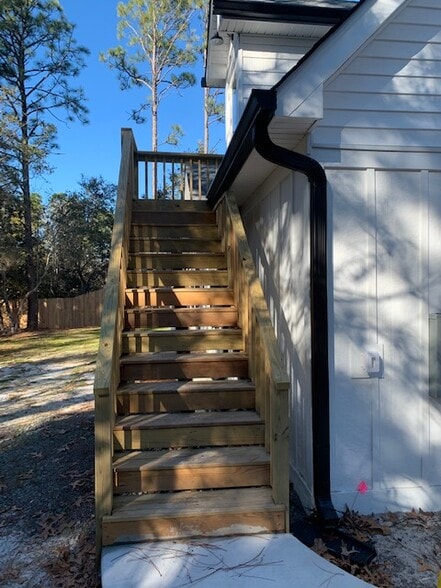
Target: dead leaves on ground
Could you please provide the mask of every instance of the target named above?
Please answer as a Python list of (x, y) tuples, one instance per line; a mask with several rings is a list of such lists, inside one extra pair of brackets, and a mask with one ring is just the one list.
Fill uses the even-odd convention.
[[(432, 541), (418, 542), (410, 547), (400, 543), (400, 549), (405, 549), (413, 553), (414, 561), (417, 566), (416, 573), (427, 574), (433, 574), (436, 578), (440, 573), (441, 551), (441, 529), (439, 516), (435, 513), (426, 512), (422, 510), (413, 510), (409, 512), (395, 512), (377, 516), (373, 515), (362, 515), (357, 512), (346, 509), (340, 522), (346, 533), (360, 541), (367, 542), (374, 540), (376, 536), (394, 536), (397, 530), (406, 531), (412, 535), (418, 531), (422, 531), (427, 539)], [(351, 551), (342, 543), (341, 558), (329, 553), (325, 543), (321, 540), (316, 540), (313, 549), (320, 555), (350, 573), (379, 588), (389, 588), (394, 585), (392, 578), (393, 572), (387, 569), (387, 564), (381, 564), (374, 562), (366, 566), (358, 566), (350, 562)]]
[(390, 535), (391, 533), (390, 525), (381, 522), (373, 515), (362, 515), (355, 511), (352, 511), (347, 508), (343, 514), (342, 521), (342, 526), (355, 538), (360, 541), (364, 542), (372, 539), (372, 535)]
[(350, 555), (356, 551), (355, 549), (349, 550), (343, 540), (341, 547), (341, 557), (338, 557), (331, 553), (322, 539), (316, 539), (312, 548), (316, 553), (330, 562), (349, 573), (379, 588), (392, 588), (393, 584), (390, 576), (384, 568), (381, 568), (378, 564), (372, 563), (368, 565), (362, 566), (350, 562)]
[(63, 543), (56, 546), (51, 554), (52, 557), (43, 565), (46, 571), (53, 579), (51, 586), (58, 588), (91, 588), (96, 585), (95, 560), (95, 548), (93, 538), (82, 533), (75, 542)]

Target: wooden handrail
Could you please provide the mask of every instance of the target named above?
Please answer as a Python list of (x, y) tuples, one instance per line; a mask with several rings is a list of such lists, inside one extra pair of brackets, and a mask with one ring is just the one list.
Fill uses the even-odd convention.
[(103, 516), (111, 513), (113, 497), (113, 475), (112, 470), (113, 448), (113, 428), (115, 416), (116, 392), (119, 382), (119, 360), (121, 352), (123, 321), (124, 323), (124, 300), (126, 284), (126, 273), (131, 217), (132, 200), (135, 187), (135, 161), (136, 145), (131, 129), (122, 129), (122, 152), (110, 256), (107, 279), (104, 294), (101, 330), (96, 366), (94, 386), (95, 406), (95, 491), (96, 513), (96, 530), (97, 550), (101, 549), (101, 522)]
[(140, 151), (136, 155), (136, 164), (139, 169), (139, 163), (144, 164), (138, 172), (140, 183), (139, 190), (143, 198), (181, 200), (204, 199), (209, 186), (216, 173), (222, 159), (221, 155), (212, 154)]
[[(244, 346), (249, 358), (250, 376), (256, 388), (256, 409), (265, 421), (265, 440), (266, 448), (270, 453), (272, 495), (275, 503), (285, 505), (287, 514), (289, 510), (289, 390), (290, 382), (285, 370), (275, 335), (268, 308), (260, 281), (257, 276), (239, 210), (234, 196), (230, 193), (226, 193), (217, 208), (218, 223), (220, 232), (224, 231), (226, 249), (228, 253), (228, 261), (230, 286), (234, 290), (239, 311), (239, 321), (244, 337)], [(287, 530), (290, 522), (287, 516)]]

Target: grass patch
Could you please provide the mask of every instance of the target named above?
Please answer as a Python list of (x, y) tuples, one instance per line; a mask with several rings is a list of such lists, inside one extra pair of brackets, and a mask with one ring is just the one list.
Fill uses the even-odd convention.
[(78, 357), (87, 354), (93, 356), (97, 354), (100, 328), (86, 328), (84, 329), (73, 329), (57, 331), (45, 331), (30, 333), (21, 333), (14, 335), (0, 338), (0, 366), (10, 365), (28, 362), (40, 361), (46, 359), (62, 358), (72, 356)]

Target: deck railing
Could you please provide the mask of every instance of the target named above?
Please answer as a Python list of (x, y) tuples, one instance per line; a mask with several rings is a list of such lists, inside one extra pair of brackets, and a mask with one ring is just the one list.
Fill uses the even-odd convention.
[(233, 288), (236, 304), (239, 311), (239, 325), (242, 329), (244, 340), (244, 346), (249, 358), (250, 377), (256, 387), (256, 409), (265, 421), (265, 445), (270, 454), (272, 495), (275, 503), (285, 505), (287, 514), (286, 529), (289, 530), (289, 395), (289, 379), (284, 367), (262, 287), (255, 271), (255, 267), (236, 200), (232, 194), (226, 193), (217, 207), (217, 215), (220, 233), (224, 235), (226, 249), (228, 257), (229, 285)]
[(94, 384), (95, 408), (95, 489), (96, 511), (96, 535), (98, 551), (101, 546), (101, 524), (103, 516), (111, 514), (113, 503), (113, 472), (112, 468), (113, 450), (113, 429), (116, 410), (116, 393), (120, 379), (120, 369), (119, 362), (122, 345), (122, 333), (124, 322), (124, 304), (131, 217), (132, 201), (135, 190), (135, 160), (136, 146), (131, 129), (122, 129), (122, 152), (110, 256), (108, 272), (104, 295), (101, 329)]
[(138, 197), (145, 198), (183, 200), (205, 199), (208, 188), (218, 169), (222, 156), (211, 154), (140, 151), (136, 153), (135, 163), (138, 180)]

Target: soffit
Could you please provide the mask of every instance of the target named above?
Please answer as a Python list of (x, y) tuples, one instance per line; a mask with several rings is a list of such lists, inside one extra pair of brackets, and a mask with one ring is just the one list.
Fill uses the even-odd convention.
[[(243, 34), (270, 37), (285, 37), (293, 39), (308, 39), (319, 40), (336, 24), (346, 16), (356, 3), (351, 1), (339, 0), (271, 0), (255, 0), (251, 1), (243, 0), (212, 0), (210, 17), (207, 34), (208, 44), (207, 48), (205, 80), (208, 86), (222, 88), (225, 84), (230, 46), (230, 40), (234, 35)], [(223, 44), (217, 44), (209, 41), (217, 32), (221, 38)]]
[[(262, 158), (254, 148), (229, 189), (233, 191), (240, 206), (265, 182), (277, 165)], [(300, 150), (299, 146), (304, 140), (306, 134), (315, 120), (309, 119), (290, 119), (283, 117), (274, 117), (271, 122), (269, 128), (270, 139), (276, 144), (280, 146), (293, 151)]]

